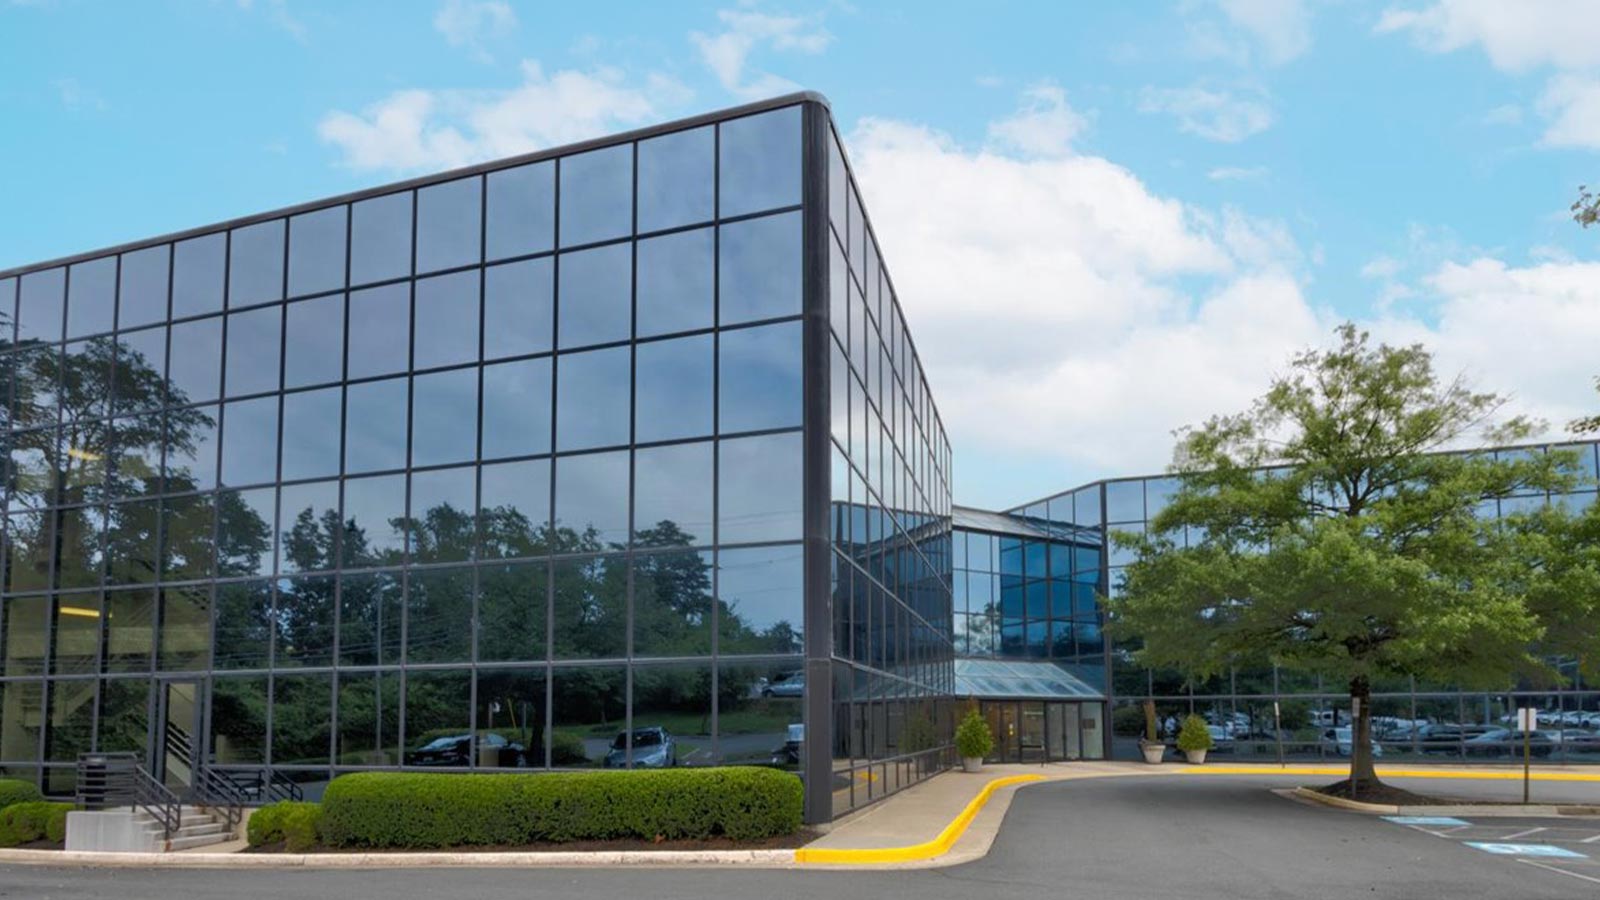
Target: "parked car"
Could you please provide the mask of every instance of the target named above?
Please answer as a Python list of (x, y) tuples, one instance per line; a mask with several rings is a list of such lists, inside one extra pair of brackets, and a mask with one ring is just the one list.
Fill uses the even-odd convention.
[(784, 744), (773, 751), (772, 765), (781, 766), (798, 765), (801, 759), (804, 740), (804, 723), (792, 723), (787, 726)]
[[(1341, 726), (1326, 729), (1322, 732), (1320, 744), (1324, 752), (1344, 757), (1350, 757), (1353, 749), (1352, 726)], [(1382, 747), (1375, 741), (1370, 741), (1371, 750), (1374, 757), (1381, 757), (1383, 753)]]
[(1460, 754), (1464, 742), (1496, 729), (1492, 726), (1484, 725), (1463, 725), (1451, 723), (1440, 723), (1427, 726), (1419, 733), (1418, 746), (1422, 753), (1445, 754)]
[[(439, 737), (405, 754), (404, 764), (418, 766), (467, 766), (471, 764), (472, 744), (472, 735), (464, 733)], [(478, 737), (480, 758), (490, 747), (496, 752), (495, 765), (502, 768), (521, 768), (529, 765), (524, 745), (511, 741), (497, 733), (489, 732)]]
[[(1466, 754), (1483, 756), (1520, 755), (1524, 744), (1524, 732), (1507, 729), (1492, 729), (1466, 741), (1464, 747)], [(1551, 754), (1556, 743), (1550, 734), (1542, 731), (1527, 732), (1528, 751), (1532, 756), (1546, 757)]]
[[(677, 746), (674, 738), (665, 728), (658, 726), (635, 728), (633, 734), (633, 768), (662, 768), (675, 767), (678, 763)], [(607, 768), (623, 768), (627, 766), (627, 731), (616, 734), (602, 765)]]
[(1229, 727), (1215, 724), (1205, 726), (1212, 739), (1213, 745), (1210, 752), (1215, 753), (1232, 752), (1234, 748), (1234, 738)]
[(763, 686), (760, 692), (762, 697), (775, 698), (798, 698), (804, 696), (804, 673), (800, 671), (781, 673)]

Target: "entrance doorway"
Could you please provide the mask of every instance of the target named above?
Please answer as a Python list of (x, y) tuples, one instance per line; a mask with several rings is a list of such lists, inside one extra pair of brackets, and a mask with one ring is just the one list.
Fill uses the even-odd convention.
[(995, 737), (995, 747), (990, 761), (1034, 763), (1103, 758), (1102, 704), (1089, 702), (1026, 701), (981, 700), (981, 709)]
[(201, 757), (202, 714), (204, 709), (204, 683), (196, 679), (182, 680), (159, 680), (154, 683), (157, 694), (156, 736), (152, 743), (153, 757), (152, 772), (164, 785), (181, 796), (193, 787), (196, 763)]

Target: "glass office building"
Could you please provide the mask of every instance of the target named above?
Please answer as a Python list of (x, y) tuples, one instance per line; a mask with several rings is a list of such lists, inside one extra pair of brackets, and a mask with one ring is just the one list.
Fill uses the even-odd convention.
[[(824, 820), (937, 768), (950, 734), (933, 718), (912, 744), (897, 729), (949, 691), (949, 446), (823, 101), (799, 95), (0, 274), (5, 467), (0, 626), (0, 770), (69, 795), (82, 751), (136, 751), (160, 777), (183, 786), (188, 762), (319, 785), (343, 770), (420, 766), (448, 769), (758, 764), (791, 767), (807, 780), (809, 820)], [(863, 528), (835, 532), (837, 500)], [(872, 765), (891, 774), (851, 790)], [(861, 741), (832, 736), (859, 720)], [(834, 643), (861, 628), (860, 649)]]

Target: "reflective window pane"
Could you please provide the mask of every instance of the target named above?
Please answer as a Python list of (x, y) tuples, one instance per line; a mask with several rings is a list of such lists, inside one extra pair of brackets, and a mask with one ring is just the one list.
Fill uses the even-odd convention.
[(20, 278), (18, 317), (18, 340), (58, 341), (62, 339), (65, 292), (65, 268), (58, 268), (28, 273)]
[(225, 491), (217, 495), (218, 513), (218, 574), (224, 577), (246, 575), (270, 574), (274, 564), (276, 490), (270, 487), (239, 491)]
[(625, 669), (607, 666), (554, 670), (552, 684), (552, 710), (551, 765), (555, 768), (597, 768), (604, 765), (613, 743), (620, 737), (625, 743), (626, 689)]
[(283, 310), (278, 305), (244, 312), (230, 314), (227, 318), (227, 342), (225, 385), (226, 396), (233, 397), (278, 390), (279, 385), (280, 333)]
[(712, 429), (713, 395), (713, 336), (707, 335), (637, 344), (636, 363), (636, 440), (643, 442), (709, 435)]
[[(163, 374), (166, 370), (168, 337), (166, 328), (159, 327), (118, 334), (114, 406), (117, 413), (152, 409), (160, 406), (168, 400), (163, 395)], [(209, 348), (201, 346), (199, 350), (203, 355)], [(175, 394), (170, 402), (181, 402)]]
[(640, 337), (711, 327), (714, 323), (713, 259), (714, 251), (712, 230), (708, 228), (638, 241), (637, 326)]
[(412, 214), (412, 195), (407, 191), (354, 203), (351, 210), (350, 284), (358, 285), (405, 276), (411, 274)]
[(627, 451), (561, 457), (556, 460), (555, 520), (558, 528), (568, 529), (580, 535), (592, 530), (596, 539), (606, 544), (625, 542), (628, 536), (628, 509), (629, 461)]
[(276, 473), (278, 405), (277, 397), (268, 397), (225, 404), (223, 416), (221, 482), (226, 485), (242, 485), (274, 481)]
[(780, 546), (719, 551), (717, 592), (721, 614), (720, 636), (722, 653), (755, 654), (796, 654), (803, 650), (803, 553), (800, 545)]
[(280, 219), (232, 230), (230, 237), (228, 280), (228, 307), (235, 308), (283, 298), (285, 222)]
[(330, 750), (330, 724), (333, 713), (332, 701), (333, 679), (331, 675), (281, 675), (274, 678), (273, 688), (272, 747), (272, 761), (280, 765), (328, 765)]
[(412, 560), (419, 563), (461, 561), (471, 559), (476, 542), (475, 497), (476, 469), (471, 466), (413, 473), (411, 480), (411, 523), (409, 528)]
[[(636, 657), (678, 657), (710, 654), (712, 617), (711, 580), (712, 567), (711, 552), (680, 551), (640, 552), (633, 560), (634, 598), (633, 652)], [(647, 712), (636, 707), (635, 716)]]
[(147, 587), (134, 590), (108, 591), (105, 596), (104, 670), (108, 672), (150, 672), (153, 660), (153, 642), (155, 619), (155, 591)]
[(413, 380), (413, 422), (417, 424), (412, 430), (412, 466), (422, 466), (469, 461), (475, 457), (477, 444), (478, 372), (475, 367), (415, 376)]
[(802, 336), (800, 322), (795, 322), (761, 327), (724, 331), (719, 335), (720, 373), (719, 427), (723, 433), (797, 426), (801, 424), (802, 379), (801, 368)]
[[(219, 409), (215, 406), (172, 409), (165, 418), (165, 478), (167, 491), (207, 490), (215, 487), (217, 468), (217, 432)], [(134, 439), (118, 436), (119, 449), (118, 470), (129, 477), (147, 478), (159, 464), (159, 448), (153, 442), (135, 444)], [(148, 424), (136, 419), (127, 423), (141, 430)]]
[(798, 314), (801, 310), (801, 254), (800, 213), (791, 213), (734, 223), (721, 228), (721, 253), (719, 261), (719, 316), (723, 325)]
[(629, 439), (629, 420), (630, 354), (627, 346), (603, 350), (561, 355), (557, 361), (557, 446), (560, 451), (625, 444)]
[(283, 398), (282, 480), (293, 480), (337, 475), (339, 470), (340, 447), (339, 424), (341, 420), (342, 391), (337, 386), (323, 389), (285, 394)]
[(399, 663), (402, 615), (400, 606), (401, 586), (399, 573), (346, 574), (341, 576), (339, 656), (342, 665), (373, 665)]
[(278, 570), (284, 573), (331, 570), (338, 566), (336, 543), (340, 528), (338, 482), (333, 480), (283, 486), (279, 492), (279, 553)]
[(566, 348), (625, 340), (631, 335), (631, 245), (625, 243), (560, 255), (559, 263), (558, 318), (559, 346)]
[(352, 292), (349, 296), (348, 377), (354, 379), (403, 371), (408, 367), (410, 340), (410, 286), (405, 283)]
[(480, 276), (478, 269), (418, 280), (415, 286), (415, 309), (414, 332), (417, 337), (413, 353), (413, 366), (418, 369), (476, 361), (479, 356), (479, 298)]
[[(121, 261), (118, 327), (124, 329), (157, 323), (167, 318), (169, 281), (168, 272), (171, 251), (167, 245), (161, 245), (123, 254)], [(187, 245), (195, 242), (183, 242), (176, 246), (181, 253), (187, 250)], [(221, 296), (219, 277), (216, 298), (220, 307)], [(179, 262), (186, 262), (185, 258), (180, 255)], [(218, 244), (222, 236), (217, 235)]]
[(107, 582), (120, 584), (154, 582), (159, 562), (158, 527), (160, 512), (160, 501), (143, 501), (114, 504), (109, 507), (106, 538)]
[(625, 144), (564, 157), (560, 161), (560, 245), (567, 247), (624, 236), (632, 232), (633, 147)]
[[(179, 242), (174, 246), (172, 265), (172, 316), (176, 318), (218, 311), (223, 307), (226, 235), (221, 232)], [(139, 307), (152, 310), (140, 315), (152, 317), (131, 324), (141, 324), (159, 319), (166, 309), (163, 303), (158, 312), (152, 307)], [(124, 299), (120, 314), (124, 327), (131, 320), (128, 302)]]
[(292, 217), (289, 222), (289, 275), (288, 292), (290, 296), (299, 296), (339, 289), (345, 285), (347, 219), (348, 207), (341, 205)]
[(214, 575), (214, 497), (206, 495), (187, 495), (165, 499), (163, 504), (162, 519), (162, 552), (161, 556), (162, 578), (169, 581), (209, 578)]
[[(277, 603), (275, 614), (278, 630), (274, 662), (277, 667), (296, 666), (325, 666), (332, 665), (335, 595), (335, 579), (331, 576), (304, 576), (281, 579), (278, 583)], [(324, 712), (321, 731), (325, 740), (328, 715)]]
[(483, 428), (481, 456), (485, 459), (519, 456), (550, 452), (551, 446), (551, 362), (549, 357), (485, 366), (483, 370)]
[[(217, 399), (220, 395), (222, 358), (222, 318), (215, 317), (175, 324), (171, 328), (172, 345), (181, 349), (173, 358), (168, 377), (168, 386), (172, 403), (179, 404)], [(119, 337), (119, 341), (126, 339), (124, 335)]]
[(715, 135), (713, 126), (669, 134), (638, 142), (638, 231), (646, 232), (710, 220), (713, 216)]
[(481, 466), (479, 517), (482, 538), (481, 555), (486, 558), (522, 557), (543, 555), (549, 553), (550, 481), (550, 461), (533, 460)]
[(68, 279), (67, 338), (112, 331), (115, 309), (117, 274), (117, 258), (111, 256), (72, 265)]
[(350, 385), (347, 389), (345, 471), (351, 473), (367, 472), (403, 468), (406, 463), (408, 386), (404, 377)]
[(710, 544), (712, 539), (712, 509), (713, 443), (704, 442), (638, 449), (635, 454), (634, 541), (636, 545), (652, 547), (690, 546)]
[(622, 658), (626, 655), (628, 637), (626, 627), (627, 597), (627, 558), (618, 554), (556, 560), (552, 566), (553, 585), (552, 638), (554, 657), (560, 659)]
[(284, 383), (286, 388), (333, 382), (341, 379), (343, 368), (344, 338), (344, 297), (341, 293), (289, 304), (286, 310), (287, 320), (284, 353)]
[(238, 669), (265, 668), (268, 664), (272, 627), (270, 586), (267, 581), (220, 583), (217, 589), (217, 613), (214, 664), (218, 669)]
[(523, 255), (547, 250), (554, 246), (554, 161), (547, 161), (489, 173), (487, 177), (487, 253), (490, 260)]
[[(472, 757), (470, 672), (439, 672), (414, 671), (406, 673), (403, 765), (468, 766)], [(424, 752), (423, 748), (442, 737), (460, 738), (454, 744)]]
[(801, 531), (801, 447), (799, 434), (792, 433), (721, 441), (718, 480), (718, 522), (720, 543), (734, 543), (799, 539)]
[(419, 273), (437, 271), (480, 262), (481, 209), (482, 179), (474, 176), (421, 188), (417, 193), (417, 269)]
[(720, 141), (720, 215), (727, 217), (800, 203), (801, 161), (801, 107), (795, 106), (721, 123)]
[(484, 359), (490, 359), (548, 351), (551, 347), (554, 315), (553, 262), (547, 257), (490, 267), (485, 270), (484, 297)]
[[(476, 714), (481, 741), (476, 762), (479, 768), (539, 768), (545, 765), (544, 712), (547, 707), (546, 677), (543, 670), (512, 669), (508, 670), (481, 670), (477, 673)], [(539, 658), (543, 658), (541, 634)]]
[(396, 765), (399, 761), (398, 747), (400, 702), (399, 698), (400, 674), (395, 672), (341, 674), (338, 683), (338, 723), (335, 735), (336, 742), (335, 763), (342, 765)]
[(211, 745), (214, 765), (260, 765), (266, 761), (268, 680), (266, 676), (215, 678), (211, 688)]
[(408, 578), (406, 611), (407, 663), (470, 661), (471, 631), (465, 625), (471, 621), (473, 601), (473, 570), (469, 569), (431, 569), (412, 572)]
[(365, 566), (394, 565), (402, 561), (404, 547), (406, 478), (399, 474), (347, 480), (344, 485), (343, 506), (344, 532), (341, 536), (341, 552), (346, 566)]

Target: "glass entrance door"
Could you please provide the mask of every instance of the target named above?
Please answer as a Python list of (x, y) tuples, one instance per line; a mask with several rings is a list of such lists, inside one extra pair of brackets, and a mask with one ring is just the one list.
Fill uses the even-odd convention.
[(181, 794), (192, 786), (196, 761), (199, 757), (199, 742), (201, 733), (202, 683), (197, 680), (163, 680), (157, 682), (159, 709), (157, 719), (155, 774), (169, 789)]
[(1045, 703), (1036, 701), (1025, 701), (1020, 704), (1019, 736), (1020, 740), (1020, 761), (1025, 762), (1044, 762), (1045, 746)]

